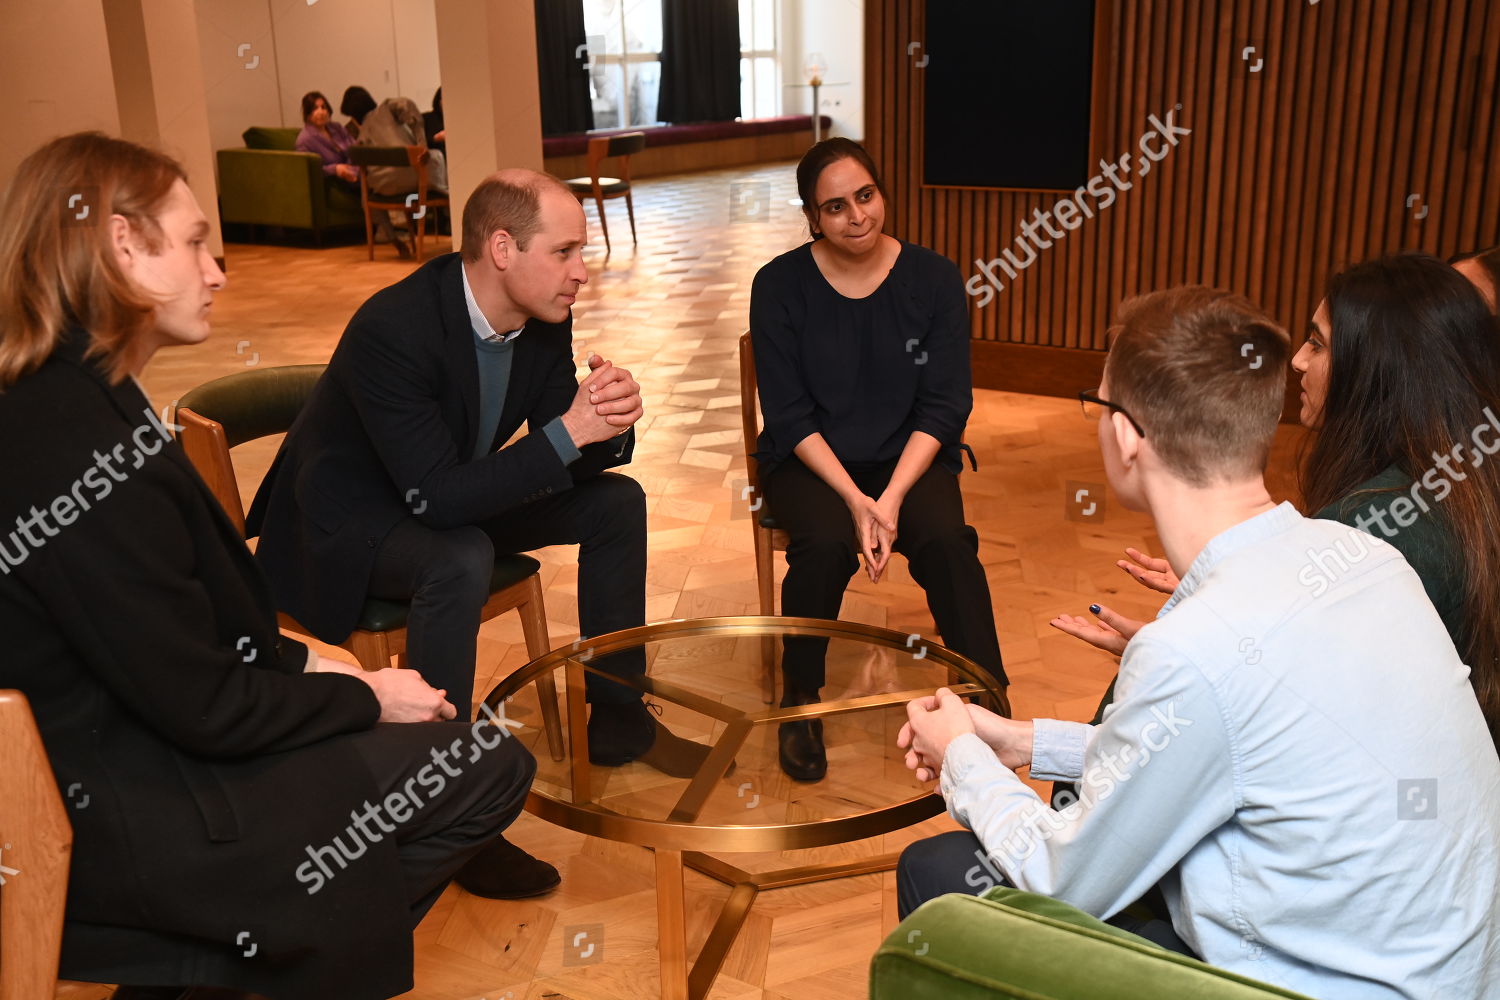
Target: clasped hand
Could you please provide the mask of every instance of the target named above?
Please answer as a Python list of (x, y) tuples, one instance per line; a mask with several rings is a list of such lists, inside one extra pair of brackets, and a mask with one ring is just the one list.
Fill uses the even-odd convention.
[(446, 690), (433, 689), (416, 670), (393, 668), (369, 671), (329, 658), (321, 658), (316, 665), (317, 672), (342, 673), (358, 678), (371, 688), (379, 703), (381, 711), (378, 721), (397, 723), (439, 721), (453, 720), (456, 716), (456, 708), (446, 699)]
[(856, 537), (864, 554), (867, 572), (872, 582), (878, 582), (890, 558), (897, 535), (897, 527), (901, 498), (885, 494), (878, 500), (861, 494), (849, 502), (849, 509), (855, 525)]
[(933, 781), (939, 776), (948, 747), (954, 739), (966, 733), (974, 733), (993, 750), (1003, 765), (1013, 770), (1029, 765), (1032, 757), (1033, 723), (1007, 719), (976, 704), (964, 702), (950, 688), (942, 687), (933, 695), (912, 700), (907, 707), (908, 719), (898, 735), (897, 746), (906, 751), (905, 764), (922, 781)]
[(589, 359), (590, 372), (579, 386), (572, 404), (562, 417), (563, 423), (577, 447), (607, 440), (625, 432), (643, 416), (643, 405), (638, 384), (627, 370), (615, 367), (612, 362), (592, 354)]

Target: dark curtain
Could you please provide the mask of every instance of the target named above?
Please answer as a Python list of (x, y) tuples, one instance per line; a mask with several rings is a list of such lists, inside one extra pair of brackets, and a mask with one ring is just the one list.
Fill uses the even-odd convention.
[(588, 54), (582, 47), (586, 45), (583, 0), (534, 0), (542, 127), (543, 136), (581, 132), (593, 129), (593, 115), (589, 89)]
[(663, 35), (659, 97), (657, 119), (673, 123), (732, 120), (740, 116), (740, 45), (738, 0), (662, 0)]

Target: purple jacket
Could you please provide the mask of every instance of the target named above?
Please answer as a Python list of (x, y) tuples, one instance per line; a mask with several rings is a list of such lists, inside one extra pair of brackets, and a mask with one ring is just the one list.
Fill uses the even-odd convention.
[(323, 160), (322, 171), (328, 175), (334, 175), (336, 165), (350, 162), (347, 151), (354, 141), (343, 125), (330, 121), (327, 126), (328, 136), (310, 124), (305, 125), (297, 137), (296, 147), (299, 151), (315, 153)]

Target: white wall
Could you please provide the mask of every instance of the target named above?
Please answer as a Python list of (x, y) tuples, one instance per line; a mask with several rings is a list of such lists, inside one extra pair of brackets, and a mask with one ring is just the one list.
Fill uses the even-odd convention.
[(272, 126), (287, 124), (282, 117), (277, 53), (268, 4), (259, 0), (198, 0), (195, 4), (199, 29), (200, 52), (213, 150), (242, 146), (241, 134), (251, 125)]
[(74, 132), (95, 129), (117, 135), (120, 127), (104, 17), (99, 0), (52, 0), (5, 5), (4, 29), (0, 31), (0, 91), (19, 118), (19, 131), (0, 147), (0, 186), (6, 184), (23, 158), (49, 139)]
[(241, 133), (251, 125), (301, 127), (300, 97), (307, 91), (320, 90), (336, 110), (346, 86), (363, 85), (377, 101), (396, 96), (411, 97), (424, 112), (440, 82), (434, 0), (297, 0), (196, 0), (200, 29), (200, 43), (214, 148), (239, 147)]
[[(864, 0), (782, 0), (778, 12), (783, 84), (807, 83), (803, 68), (807, 55), (820, 52), (828, 67), (824, 80), (825, 84), (841, 83), (845, 86), (825, 86), (820, 92), (821, 112), (833, 119), (832, 134), (862, 140), (864, 135)], [(783, 86), (783, 114), (812, 114), (810, 88)]]

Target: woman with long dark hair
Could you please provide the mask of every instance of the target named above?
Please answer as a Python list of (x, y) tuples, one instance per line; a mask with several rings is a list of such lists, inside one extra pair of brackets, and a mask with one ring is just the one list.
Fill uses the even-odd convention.
[[(1459, 271), (1426, 254), (1405, 253), (1358, 264), (1334, 275), (1291, 367), (1301, 376), (1300, 422), (1311, 431), (1301, 468), (1303, 509), (1355, 527), (1398, 548), (1416, 572), (1471, 673), (1471, 681), (1498, 748), (1500, 742), (1500, 560), (1500, 461), (1490, 457), (1500, 450), (1500, 327), (1478, 291)], [(1051, 624), (1111, 652), (1119, 652), (1140, 624), (1095, 605), (1101, 623), (1064, 615)], [(1171, 594), (1178, 582), (1164, 562), (1129, 549), (1120, 565), (1146, 586)], [(1338, 572), (1339, 561), (1363, 557), (1358, 545), (1309, 567), (1305, 583), (1316, 597), (1321, 574)]]
[[(879, 581), (893, 550), (907, 556), (913, 578), (923, 587), (943, 642), (990, 672), (1002, 690), (1006, 684), (985, 571), (977, 556), (977, 533), (965, 523), (958, 481), (962, 432), (972, 407), (967, 306), (961, 278), (954, 263), (929, 250), (884, 234), (885, 196), (874, 164), (861, 145), (839, 137), (812, 146), (797, 167), (797, 183), (812, 240), (764, 265), (753, 281), (750, 326), (765, 426), (756, 452), (770, 508), (790, 538), (781, 607), (785, 615), (835, 619), (861, 552), (871, 581)], [(785, 641), (783, 707), (818, 701), (827, 641), (800, 638)], [(819, 780), (827, 770), (820, 721), (803, 721), (779, 727), (782, 770), (796, 780)]]

